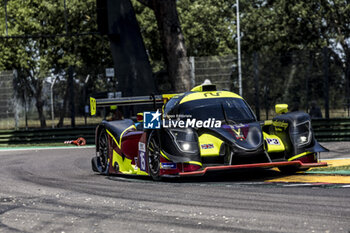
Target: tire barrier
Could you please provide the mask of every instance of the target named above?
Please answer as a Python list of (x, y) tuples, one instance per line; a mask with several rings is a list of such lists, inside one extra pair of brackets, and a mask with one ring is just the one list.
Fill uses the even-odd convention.
[(68, 144), (73, 144), (77, 146), (82, 146), (86, 145), (86, 140), (82, 137), (80, 137), (76, 140), (66, 141), (63, 143)]

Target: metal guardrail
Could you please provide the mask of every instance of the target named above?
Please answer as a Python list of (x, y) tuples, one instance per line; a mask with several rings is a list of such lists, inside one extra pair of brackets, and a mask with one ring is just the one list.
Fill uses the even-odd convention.
[(4, 130), (0, 131), (0, 145), (30, 144), (55, 143), (64, 143), (64, 141), (75, 140), (79, 137), (84, 137), (87, 144), (93, 144), (95, 143), (94, 139), (95, 135), (95, 126), (88, 126), (86, 127), (67, 128), (49, 129), (40, 129), (18, 130)]
[[(50, 129), (41, 129), (19, 130), (4, 130), (0, 131), (0, 145), (4, 146), (14, 144), (25, 144), (48, 143), (62, 143), (68, 140), (75, 140), (79, 137), (83, 137), (86, 139), (87, 143), (91, 145), (95, 143), (94, 141), (95, 133), (95, 126), (89, 126), (85, 127), (68, 128)], [(338, 118), (340, 119), (318, 119), (312, 120), (312, 126), (316, 137), (318, 141), (322, 142), (331, 141), (350, 141), (350, 119)]]
[(332, 119), (318, 119), (312, 120), (312, 126), (316, 137), (318, 141), (324, 142), (329, 141), (350, 141), (350, 119), (348, 118), (334, 118)]

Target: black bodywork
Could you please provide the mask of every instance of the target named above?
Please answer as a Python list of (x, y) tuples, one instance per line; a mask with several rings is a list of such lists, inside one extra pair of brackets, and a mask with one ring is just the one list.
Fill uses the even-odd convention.
[[(311, 125), (311, 120), (310, 115), (304, 112), (299, 111), (297, 112), (292, 112), (280, 115), (273, 118), (273, 124), (270, 128), (270, 133), (274, 134), (283, 140), (286, 149), (285, 152), (286, 160), (296, 155), (306, 152), (324, 152), (329, 151), (319, 144), (315, 138)], [(298, 141), (301, 136), (307, 137), (307, 142), (301, 143)]]

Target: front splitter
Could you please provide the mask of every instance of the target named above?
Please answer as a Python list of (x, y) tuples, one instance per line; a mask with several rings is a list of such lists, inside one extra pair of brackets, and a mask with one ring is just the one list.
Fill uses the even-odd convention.
[(318, 167), (327, 166), (327, 162), (311, 163), (303, 163), (300, 161), (287, 161), (283, 162), (278, 162), (264, 163), (248, 164), (236, 165), (216, 166), (212, 166), (203, 168), (202, 170), (190, 172), (182, 172), (178, 175), (182, 177), (187, 176), (202, 176), (206, 174), (207, 172), (212, 171), (218, 171), (233, 170), (238, 169), (259, 168), (269, 168), (287, 166), (294, 166), (302, 169), (305, 168)]

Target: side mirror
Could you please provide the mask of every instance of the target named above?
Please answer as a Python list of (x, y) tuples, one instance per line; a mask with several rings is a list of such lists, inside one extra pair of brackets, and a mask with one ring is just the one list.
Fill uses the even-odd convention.
[(137, 113), (137, 117), (135, 118), (137, 118), (137, 122), (143, 122), (143, 113)]
[(288, 112), (288, 105), (286, 104), (279, 104), (275, 105), (275, 112), (278, 114), (283, 114)]

